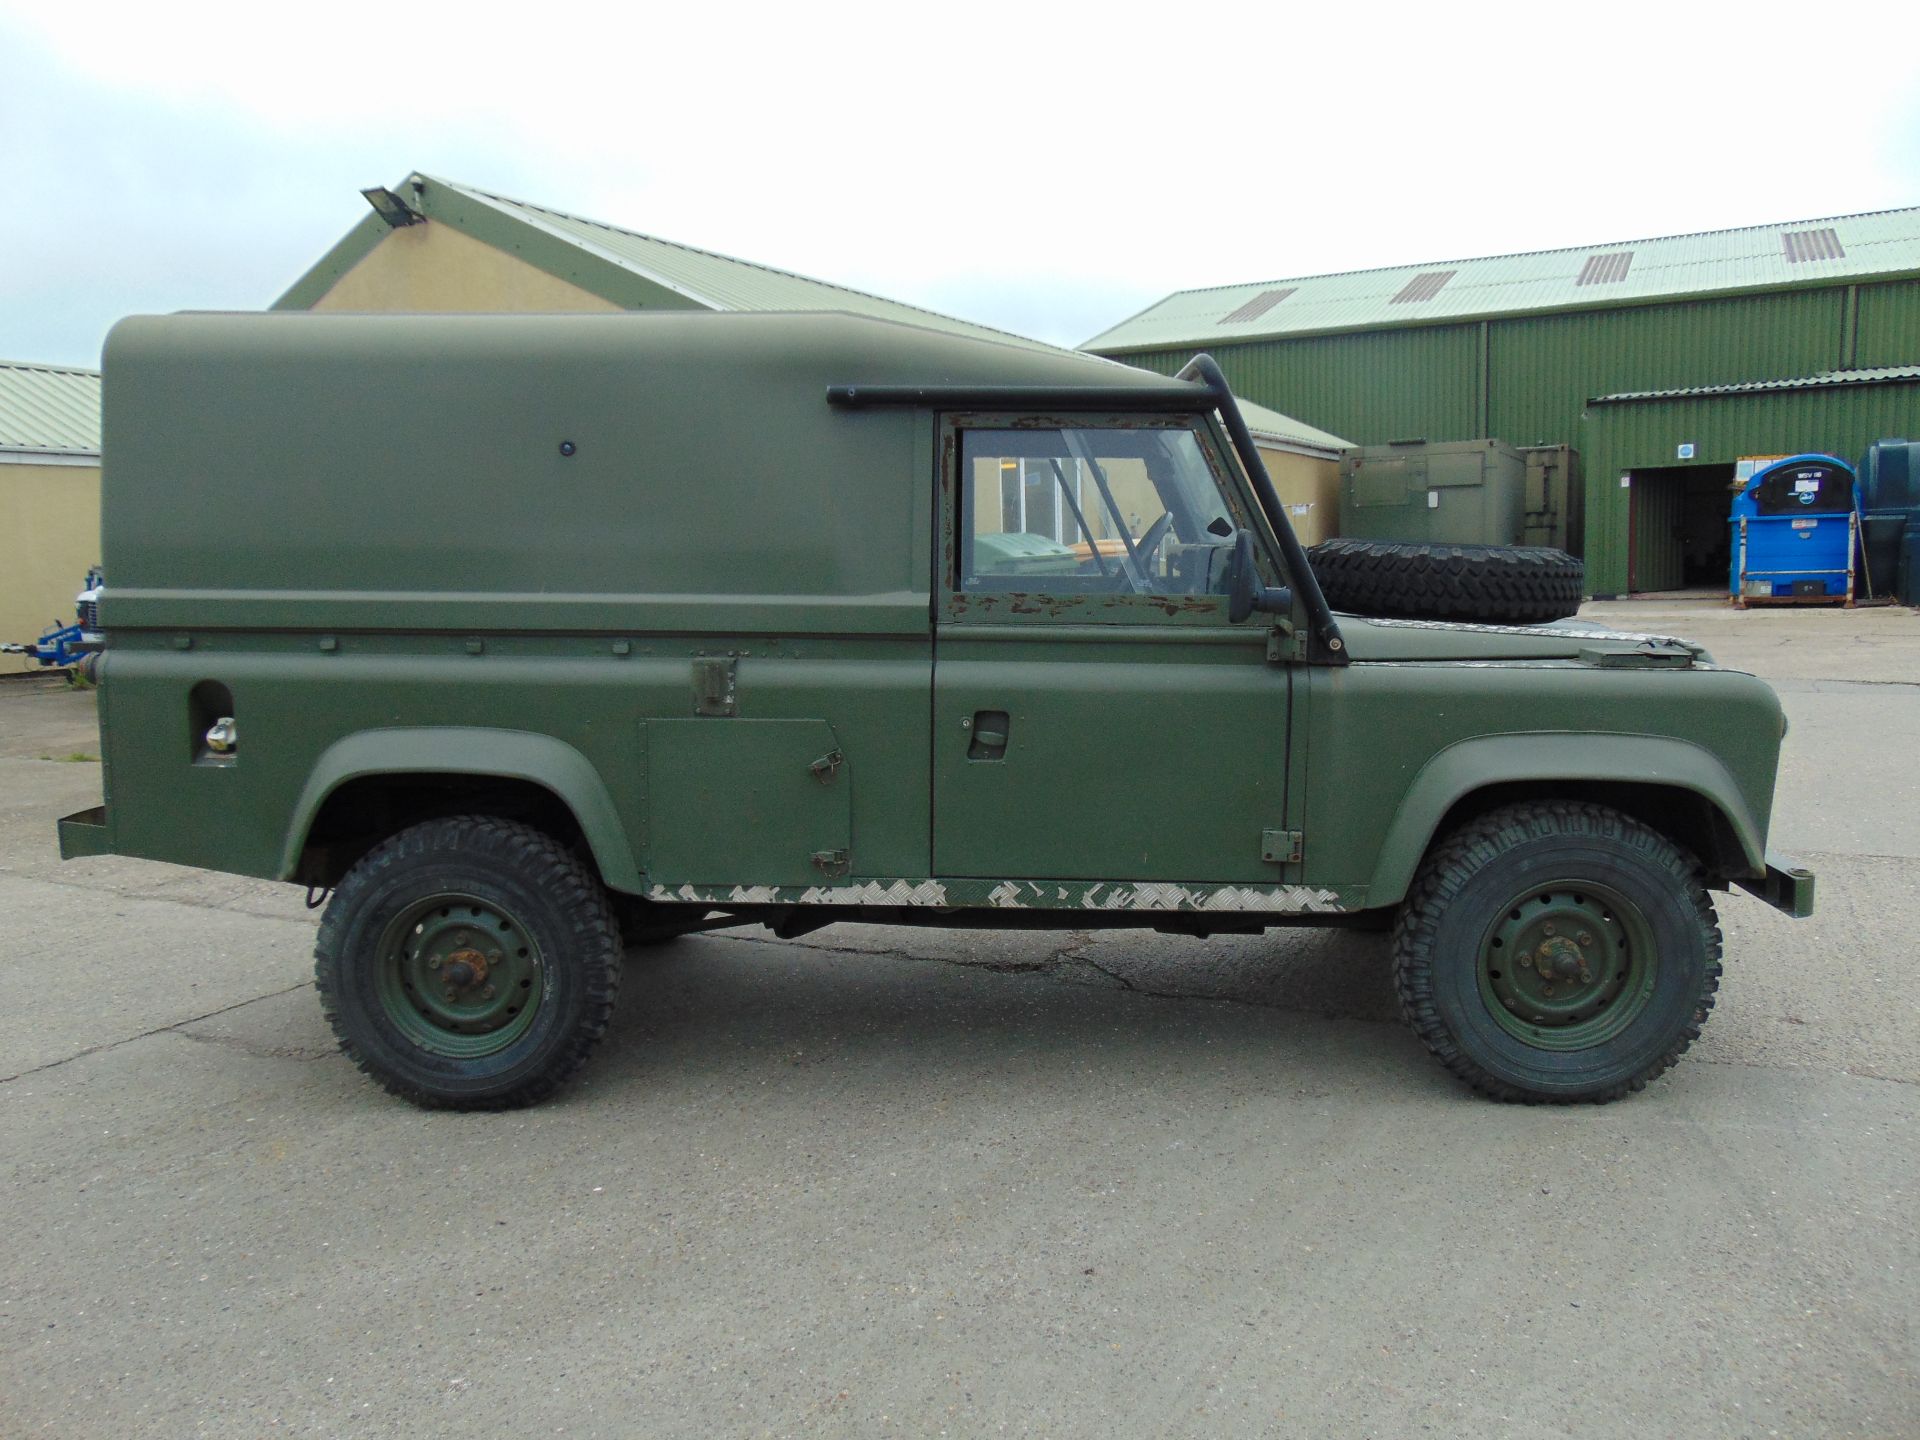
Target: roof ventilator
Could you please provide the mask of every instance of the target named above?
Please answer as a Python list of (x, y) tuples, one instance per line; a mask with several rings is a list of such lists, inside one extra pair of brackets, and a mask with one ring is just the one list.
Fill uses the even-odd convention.
[(1633, 250), (1590, 254), (1575, 282), (1579, 286), (1616, 283), (1626, 279), (1634, 254)]
[(1249, 322), (1258, 318), (1296, 292), (1297, 287), (1263, 291), (1220, 319), (1219, 324), (1232, 324)]
[(1432, 300), (1457, 273), (1457, 269), (1440, 271), (1424, 272), (1414, 276), (1389, 302), (1397, 304)]
[(1844, 259), (1846, 253), (1833, 228), (1825, 228), (1784, 233), (1781, 237), (1786, 260), (1790, 263)]

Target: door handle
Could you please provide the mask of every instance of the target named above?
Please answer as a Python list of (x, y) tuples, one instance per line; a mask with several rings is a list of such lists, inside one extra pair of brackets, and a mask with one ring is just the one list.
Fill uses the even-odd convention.
[(970, 734), (968, 760), (1003, 760), (1010, 739), (1010, 717), (1005, 711), (976, 711), (968, 723)]

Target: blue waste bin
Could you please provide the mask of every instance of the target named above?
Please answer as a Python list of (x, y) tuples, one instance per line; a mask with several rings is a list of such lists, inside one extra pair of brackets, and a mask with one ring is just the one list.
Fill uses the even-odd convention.
[(1733, 531), (1730, 591), (1734, 604), (1840, 601), (1851, 604), (1855, 598), (1861, 500), (1855, 472), (1846, 462), (1825, 454), (1803, 454), (1779, 461), (1756, 472), (1734, 498), (1730, 523)]

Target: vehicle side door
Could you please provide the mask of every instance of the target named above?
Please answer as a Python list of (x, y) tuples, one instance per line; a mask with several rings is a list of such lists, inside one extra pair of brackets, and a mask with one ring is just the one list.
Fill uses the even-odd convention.
[[(1236, 532), (1265, 533), (1239, 470), (1227, 462), (1215, 431), (1199, 416), (974, 414), (943, 416), (933, 706), (934, 874), (940, 877), (1042, 881), (1171, 882), (1177, 885), (1275, 884), (1293, 877), (1274, 840), (1285, 829), (1290, 667), (1269, 662), (1267, 625), (1229, 622), (1226, 590)], [(1264, 584), (1278, 582), (1278, 566), (1263, 544), (1257, 556)]]

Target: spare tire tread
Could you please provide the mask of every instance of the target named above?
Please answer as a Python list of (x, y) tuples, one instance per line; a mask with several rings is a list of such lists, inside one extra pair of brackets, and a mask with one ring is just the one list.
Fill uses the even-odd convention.
[(1361, 615), (1503, 624), (1532, 624), (1571, 616), (1578, 611), (1584, 591), (1584, 566), (1579, 560), (1555, 548), (1429, 544), (1342, 538), (1325, 541), (1308, 551), (1309, 561), (1331, 608)]

